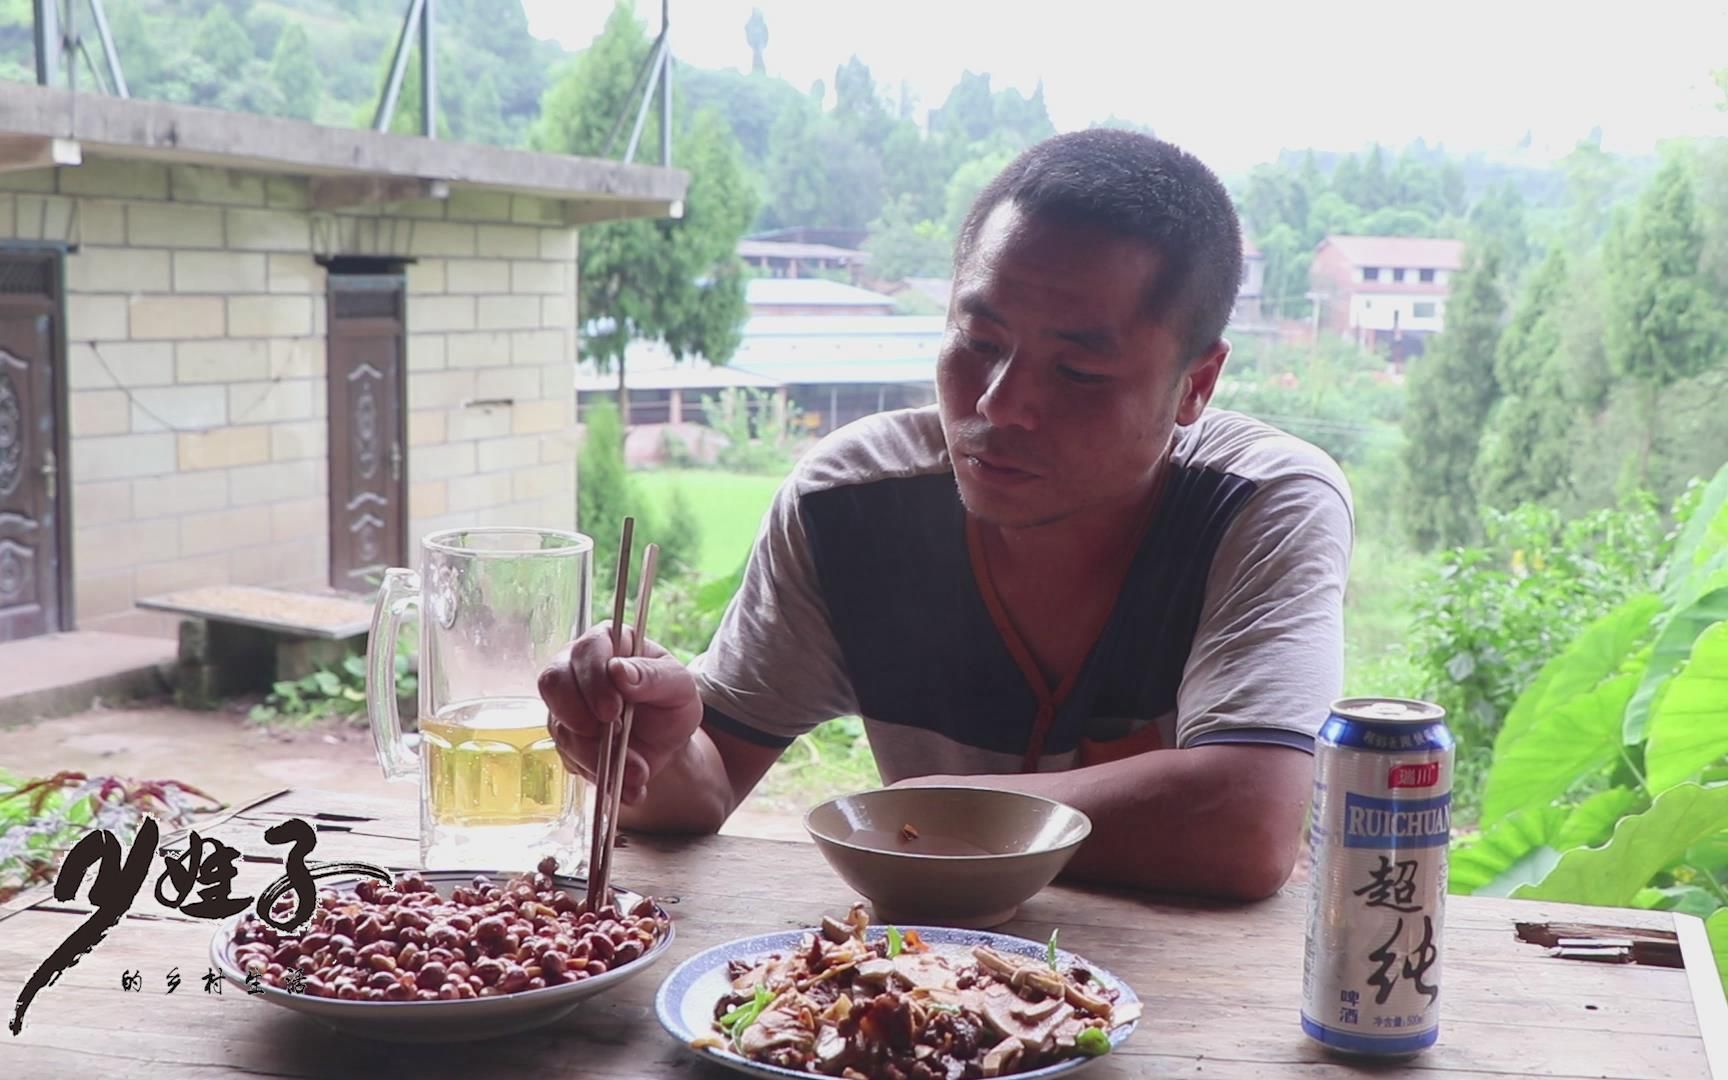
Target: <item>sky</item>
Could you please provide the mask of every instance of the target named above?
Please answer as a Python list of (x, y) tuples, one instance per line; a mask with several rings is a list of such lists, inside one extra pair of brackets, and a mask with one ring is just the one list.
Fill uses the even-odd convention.
[[(744, 26), (753, 7), (761, 9), (769, 27), (767, 69), (804, 89), (819, 78), (831, 89), (835, 68), (856, 52), (885, 89), (909, 85), (922, 111), (939, 106), (963, 70), (990, 72), (994, 84), (1030, 91), (1042, 78), (1052, 119), (1059, 130), (1082, 128), (1111, 114), (1146, 124), (1225, 173), (1273, 159), (1281, 148), (1359, 149), (1376, 140), (1398, 148), (1419, 137), (1454, 150), (1509, 151), (1530, 130), (1536, 157), (1558, 158), (1599, 124), (1609, 151), (1641, 154), (1666, 137), (1728, 134), (1728, 117), (1710, 72), (1728, 65), (1728, 4), (1720, 0), (1637, 0), (1600, 15), (1574, 0), (1453, 0), (1431, 5), (1342, 0), (1157, 3), (1140, 0), (1063, 0), (1003, 16), (1001, 0), (670, 0), (674, 57), (702, 67), (750, 69)], [(523, 0), (533, 32), (575, 50), (586, 46), (602, 27), (613, 0)], [(660, 0), (634, 0), (652, 33), (659, 27)]]

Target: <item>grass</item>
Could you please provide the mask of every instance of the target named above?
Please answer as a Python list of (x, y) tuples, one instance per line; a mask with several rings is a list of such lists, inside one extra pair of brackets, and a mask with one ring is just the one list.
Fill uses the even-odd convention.
[(763, 518), (783, 478), (778, 476), (736, 474), (718, 470), (647, 470), (631, 473), (638, 490), (664, 515), (669, 510), (673, 489), (682, 488), (701, 524), (701, 544), (696, 568), (703, 578), (723, 577), (735, 571), (751, 550)]

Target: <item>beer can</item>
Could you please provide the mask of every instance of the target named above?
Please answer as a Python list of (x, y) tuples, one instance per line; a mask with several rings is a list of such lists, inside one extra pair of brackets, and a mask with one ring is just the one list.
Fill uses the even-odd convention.
[(1455, 746), (1441, 707), (1427, 702), (1392, 698), (1348, 698), (1336, 701), (1318, 736), (1310, 824), (1310, 889), (1305, 948), (1301, 1021), (1305, 1034), (1334, 1051), (1374, 1057), (1404, 1057), (1430, 1047), (1438, 1037), (1443, 925)]

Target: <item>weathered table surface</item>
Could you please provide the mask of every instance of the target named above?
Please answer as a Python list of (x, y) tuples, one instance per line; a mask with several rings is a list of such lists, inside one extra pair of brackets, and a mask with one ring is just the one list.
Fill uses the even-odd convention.
[[(1728, 1012), (1697, 920), (1660, 913), (1462, 897), (1447, 902), (1441, 1041), (1408, 1064), (1368, 1068), (1328, 1056), (1300, 1033), (1298, 1021), (1305, 894), (1295, 887), (1259, 905), (1215, 905), (1055, 886), (1033, 899), (1006, 930), (1040, 942), (1059, 926), (1062, 944), (1124, 976), (1147, 1002), (1146, 1018), (1129, 1043), (1085, 1073), (1089, 1077), (1340, 1077), (1360, 1073), (1437, 1077), (1696, 1078), (1728, 1078)], [(857, 899), (808, 844), (717, 837), (690, 839), (635, 837), (615, 856), (619, 883), (667, 899), (678, 925), (676, 948), (656, 968), (546, 1029), (483, 1043), (408, 1048), (356, 1039), (226, 986), (220, 996), (202, 991), (212, 925), (160, 908), (153, 899), (159, 858), (129, 916), (94, 950), (37, 996), (17, 1037), (0, 1027), (0, 1077), (368, 1076), (467, 1077), (516, 1075), (715, 1078), (732, 1074), (696, 1059), (660, 1029), (650, 1006), (660, 980), (691, 953), (730, 939), (811, 924)], [(306, 789), (278, 793), (202, 830), (246, 853), (234, 895), (254, 895), (280, 874), (283, 849), (263, 842), (263, 829), (287, 817), (304, 817), (321, 828), (314, 861), (357, 860), (400, 869), (417, 863), (417, 820), (410, 787), (396, 800)], [(1685, 969), (1560, 960), (1514, 938), (1514, 921), (1573, 920), (1680, 933)], [(0, 1007), (9, 1021), (23, 981), (89, 910), (39, 894), (0, 912)], [(142, 990), (121, 989), (127, 970), (142, 975)], [(168, 994), (166, 976), (176, 966), (183, 983)]]

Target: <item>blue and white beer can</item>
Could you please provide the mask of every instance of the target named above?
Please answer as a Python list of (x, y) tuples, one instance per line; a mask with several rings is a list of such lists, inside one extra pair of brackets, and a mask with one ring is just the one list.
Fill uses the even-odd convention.
[(1404, 1057), (1421, 1051), (1437, 1041), (1441, 994), (1442, 944), (1455, 746), (1441, 707), (1427, 702), (1390, 698), (1346, 698), (1335, 703), (1316, 740), (1315, 776), (1310, 821), (1310, 891), (1305, 948), (1301, 1023), (1306, 1034), (1333, 1051), (1376, 1057)]

